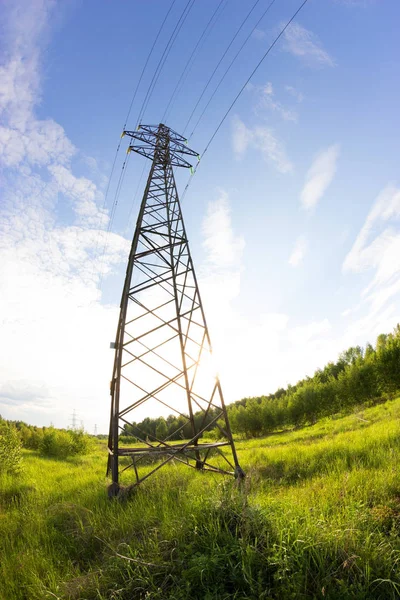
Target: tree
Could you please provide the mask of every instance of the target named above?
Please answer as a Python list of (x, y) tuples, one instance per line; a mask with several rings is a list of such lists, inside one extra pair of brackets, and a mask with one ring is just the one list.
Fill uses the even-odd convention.
[(167, 424), (164, 418), (160, 417), (157, 424), (156, 429), (156, 438), (160, 440), (164, 440), (167, 436), (168, 432)]
[(21, 471), (22, 451), (22, 444), (17, 430), (15, 426), (6, 422), (2, 422), (0, 429), (0, 463), (2, 471), (12, 474), (16, 474)]

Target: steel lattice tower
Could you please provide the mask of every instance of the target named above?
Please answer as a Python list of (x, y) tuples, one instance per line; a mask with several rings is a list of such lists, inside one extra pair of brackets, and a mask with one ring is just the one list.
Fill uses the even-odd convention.
[[(218, 375), (211, 373), (211, 344), (183, 220), (174, 174), (173, 167), (192, 167), (183, 156), (197, 156), (196, 152), (189, 149), (184, 138), (161, 123), (157, 126), (142, 125), (137, 131), (124, 131), (132, 139), (128, 151), (134, 151), (152, 160), (151, 166), (134, 233), (122, 296), (115, 346), (115, 356), (111, 387), (111, 406), (108, 471), (112, 477), (109, 495), (117, 495), (120, 488), (120, 474), (131, 467), (134, 474), (129, 485), (136, 486), (173, 459), (198, 469), (234, 475), (240, 478), (244, 475), (239, 465)], [(140, 431), (135, 423), (135, 437), (140, 440), (142, 447), (127, 448), (119, 445), (119, 435), (125, 424), (133, 425), (135, 412), (146, 403), (146, 415), (158, 416), (160, 407), (167, 408), (178, 417), (176, 430), (165, 439), (149, 436)], [(222, 442), (201, 443), (202, 434), (216, 426), (220, 429)], [(175, 441), (184, 432), (189, 439)]]

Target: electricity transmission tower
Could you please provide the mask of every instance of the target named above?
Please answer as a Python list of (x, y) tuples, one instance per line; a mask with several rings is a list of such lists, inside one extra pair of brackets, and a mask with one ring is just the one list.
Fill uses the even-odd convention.
[(77, 428), (77, 417), (76, 410), (74, 407), (71, 417), (71, 427), (74, 432)]
[[(151, 159), (151, 167), (139, 212), (128, 263), (120, 307), (120, 313), (115, 344), (115, 356), (111, 387), (111, 415), (110, 419), (108, 472), (112, 477), (109, 493), (116, 496), (119, 492), (122, 472), (131, 471), (132, 477), (123, 476), (123, 481), (133, 488), (174, 459), (196, 469), (234, 475), (240, 479), (244, 474), (239, 465), (219, 379), (212, 371), (211, 344), (185, 229), (173, 171), (173, 167), (192, 167), (183, 156), (198, 156), (186, 146), (186, 139), (161, 123), (157, 126), (141, 125), (137, 131), (124, 131), (131, 138), (128, 152), (133, 151)], [(135, 424), (146, 416), (157, 417), (161, 409), (175, 415), (172, 432), (150, 436)], [(126, 425), (131, 425), (142, 447), (126, 447), (120, 444), (119, 435)], [(220, 433), (219, 441), (200, 442), (203, 435), (216, 426)]]

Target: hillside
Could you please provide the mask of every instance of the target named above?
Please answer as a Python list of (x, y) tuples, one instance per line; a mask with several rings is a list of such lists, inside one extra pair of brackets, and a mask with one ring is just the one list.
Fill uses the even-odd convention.
[(237, 442), (241, 463), (248, 474), (243, 487), (238, 489), (234, 481), (173, 465), (142, 486), (129, 502), (109, 502), (105, 488), (105, 447), (99, 443), (97, 450), (88, 456), (66, 460), (43, 458), (33, 451), (24, 451), (22, 473), (14, 479), (3, 474), (0, 489), (0, 598), (6, 600), (57, 598), (64, 599), (170, 599), (287, 598), (394, 599), (400, 596), (400, 484), (398, 479), (400, 435), (400, 398), (344, 417), (327, 418), (312, 426), (259, 439)]

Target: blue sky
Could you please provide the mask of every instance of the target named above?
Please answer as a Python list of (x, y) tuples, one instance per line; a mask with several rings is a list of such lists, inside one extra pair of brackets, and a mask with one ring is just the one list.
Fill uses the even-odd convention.
[[(244, 90), (200, 164), (183, 202), (184, 215), (227, 401), (269, 392), (310, 374), (351, 344), (374, 342), (378, 333), (390, 331), (399, 320), (400, 262), (399, 117), (398, 24), (400, 7), (394, 0), (309, 0)], [(38, 424), (67, 425), (74, 408), (89, 430), (107, 431), (112, 353), (108, 346), (114, 335), (125, 266), (144, 179), (140, 179), (146, 159), (131, 154), (110, 236), (105, 234), (126, 147), (123, 139), (107, 199), (105, 193), (120, 134), (134, 90), (149, 51), (170, 4), (167, 0), (140, 2), (73, 1), (60, 4), (47, 0), (18, 0), (1, 4), (0, 129), (1, 192), (0, 201), (0, 300), (1, 319), (0, 370), (0, 414)], [(227, 108), (276, 35), (301, 3), (293, 0), (276, 0), (241, 52), (189, 142), (201, 154)], [(166, 123), (181, 133), (206, 81), (254, 2), (226, 0), (216, 21), (195, 59)], [(195, 0), (164, 66), (142, 122), (158, 123), (191, 53), (218, 4), (216, 0)], [(126, 125), (133, 129), (159, 58), (187, 1), (176, 0), (152, 55)], [(260, 0), (224, 59), (187, 131), (188, 135), (225, 69), (269, 3)], [(176, 177), (181, 194), (189, 173), (179, 172)]]

